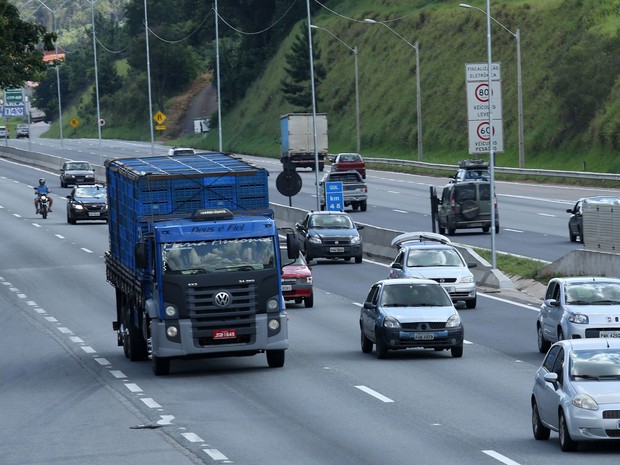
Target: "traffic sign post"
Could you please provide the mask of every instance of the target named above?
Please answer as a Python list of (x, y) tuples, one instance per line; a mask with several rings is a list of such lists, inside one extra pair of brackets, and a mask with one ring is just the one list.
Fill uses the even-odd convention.
[(18, 105), (4, 105), (3, 108), (3, 115), (5, 118), (10, 117), (22, 117), (26, 115), (25, 108), (26, 107), (22, 104)]
[[(501, 67), (499, 63), (491, 63), (491, 90), (489, 94), (489, 68), (488, 63), (465, 64), (467, 96), (469, 153), (471, 154), (490, 153), (492, 148), (494, 152), (503, 152), (503, 135), (501, 85)], [(489, 126), (489, 115), (493, 114), (492, 131), (492, 138)], [(491, 99), (492, 109), (488, 106)], [(494, 141), (491, 148), (490, 140)]]
[(23, 89), (19, 88), (5, 88), (4, 91), (4, 100), (5, 104), (16, 104), (23, 103), (24, 99), (23, 94)]
[(343, 186), (342, 182), (326, 182), (325, 185), (326, 209), (329, 211), (344, 211), (344, 205)]

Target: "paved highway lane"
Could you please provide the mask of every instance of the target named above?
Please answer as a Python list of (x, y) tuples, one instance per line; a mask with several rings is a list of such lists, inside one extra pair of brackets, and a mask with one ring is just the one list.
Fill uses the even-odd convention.
[[(121, 455), (134, 463), (168, 463), (307, 464), (448, 463), (485, 464), (602, 464), (617, 456), (619, 446), (589, 446), (577, 454), (561, 454), (555, 434), (547, 443), (532, 440), (529, 422), (529, 394), (536, 365), (540, 360), (528, 326), (536, 314), (532, 310), (482, 298), (478, 310), (462, 310), (468, 342), (463, 359), (454, 359), (448, 353), (421, 350), (400, 352), (384, 361), (359, 350), (358, 308), (370, 283), (386, 274), (385, 266), (366, 261), (362, 264), (321, 262), (315, 265), (316, 297), (314, 309), (290, 306), (290, 347), (284, 369), (268, 369), (264, 356), (173, 362), (171, 376), (153, 377), (149, 363), (130, 363), (117, 345), (110, 323), (114, 305), (112, 288), (105, 281), (102, 255), (107, 247), (106, 225), (67, 225), (63, 217), (52, 215), (44, 222), (33, 216), (29, 186), (3, 177), (0, 181), (0, 257), (0, 274), (10, 285), (0, 284), (0, 316), (11, 324), (10, 353), (5, 349), (2, 368), (10, 362), (12, 384), (2, 384), (15, 406), (39, 406), (41, 427), (33, 427), (15, 412), (0, 421), (3, 430), (28, 434), (8, 463), (50, 463), (49, 456), (26, 445), (53, 443), (52, 456), (59, 463), (106, 463)], [(38, 178), (34, 171), (21, 166), (23, 179)], [(139, 424), (162, 427), (157, 429), (132, 429)], [(43, 275), (47, 278), (38, 286), (32, 277)], [(92, 418), (97, 424), (97, 436), (91, 428)], [(19, 340), (31, 341), (25, 348)]]

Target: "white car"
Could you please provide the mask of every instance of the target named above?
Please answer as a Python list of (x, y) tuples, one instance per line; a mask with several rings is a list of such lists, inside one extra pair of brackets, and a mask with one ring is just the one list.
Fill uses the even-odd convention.
[(194, 149), (193, 148), (181, 147), (173, 147), (168, 150), (168, 154), (169, 156), (178, 155), (192, 155), (196, 153)]
[(442, 285), (454, 302), (465, 301), (467, 308), (472, 309), (476, 307), (477, 299), (476, 281), (470, 269), (478, 265), (474, 263), (467, 263), (461, 254), (446, 236), (430, 232), (415, 232), (402, 234), (393, 239), (391, 245), (399, 250), (390, 267), (388, 278), (418, 278), (431, 279)]
[(8, 139), (9, 137), (9, 133), (6, 127), (7, 126), (0, 126), (0, 138)]
[(592, 338), (620, 338), (620, 279), (600, 277), (568, 277), (552, 279), (549, 283), (536, 323), (538, 348), (540, 352), (546, 353), (552, 343), (563, 339)]

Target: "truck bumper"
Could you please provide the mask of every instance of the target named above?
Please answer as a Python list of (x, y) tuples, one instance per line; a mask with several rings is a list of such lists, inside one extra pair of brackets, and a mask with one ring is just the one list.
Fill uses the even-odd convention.
[(194, 336), (190, 320), (178, 320), (179, 334), (173, 342), (166, 334), (166, 324), (160, 320), (151, 320), (152, 352), (154, 356), (165, 358), (202, 358), (232, 355), (252, 355), (269, 350), (284, 350), (288, 348), (287, 314), (279, 313), (280, 330), (274, 335), (269, 338), (268, 319), (268, 314), (256, 314), (256, 332), (249, 343), (233, 342), (227, 344), (223, 341), (215, 345), (200, 345)]

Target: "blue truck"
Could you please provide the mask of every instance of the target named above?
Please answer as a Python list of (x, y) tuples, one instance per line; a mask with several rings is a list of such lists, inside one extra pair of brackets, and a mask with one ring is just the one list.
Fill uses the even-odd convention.
[[(269, 367), (283, 367), (288, 346), (287, 317), (281, 290), (281, 264), (278, 231), (269, 206), (267, 170), (255, 166), (233, 155), (220, 153), (197, 154), (115, 159), (105, 161), (109, 209), (109, 251), (105, 254), (106, 280), (116, 289), (116, 317), (113, 326), (126, 357), (133, 361), (151, 359), (155, 375), (168, 375), (171, 359), (253, 355), (265, 352)], [(290, 232), (285, 244), (291, 257), (298, 255), (297, 244)]]

